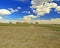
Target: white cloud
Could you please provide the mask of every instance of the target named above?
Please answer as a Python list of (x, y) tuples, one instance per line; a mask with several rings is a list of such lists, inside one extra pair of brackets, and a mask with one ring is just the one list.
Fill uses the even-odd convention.
[(55, 11), (57, 11), (57, 13), (60, 13), (60, 6), (57, 6)]
[(12, 13), (18, 12), (21, 8), (22, 7), (17, 7), (16, 9), (10, 8), (7, 9)]
[(17, 9), (21, 9), (21, 7), (17, 7)]
[(31, 3), (33, 6), (38, 6), (45, 2), (50, 2), (54, 0), (32, 0)]
[(2, 18), (3, 17), (0, 17), (0, 21)]
[(30, 11), (24, 11), (21, 13), (25, 13), (30, 14)]
[(18, 7), (17, 8), (17, 9), (10, 8), (6, 9), (0, 9), (0, 16), (4, 15), (8, 15), (14, 13), (14, 12), (18, 12), (20, 8), (21, 9), (22, 8)]
[(37, 16), (31, 15), (27, 15), (29, 16), (24, 16), (23, 19), (27, 21), (29, 21), (35, 18), (37, 18)]
[[(7, 15), (9, 15), (19, 11), (20, 8), (21, 10), (21, 7), (17, 7), (17, 9), (10, 8), (6, 9), (0, 9), (0, 20), (4, 22), (3, 20), (4, 20), (2, 17), (2, 16)], [(7, 22), (7, 21), (6, 20), (6, 22)]]
[(9, 15), (15, 12), (18, 12), (20, 8), (21, 7), (17, 7), (17, 9), (10, 8), (6, 9), (0, 9), (0, 21), (2, 18), (2, 16), (7, 15)]
[(1, 16), (4, 15), (8, 15), (12, 13), (8, 10), (6, 9), (5, 9), (0, 9), (0, 14)]
[[(59, 7), (56, 3), (52, 2), (49, 3), (45, 2), (45, 3), (37, 5), (38, 4), (34, 5), (32, 3), (31, 9), (32, 7), (34, 14), (35, 12), (38, 16), (42, 16), (46, 14), (49, 14), (51, 10), (51, 8), (55, 8), (55, 9), (59, 14), (60, 10), (60, 5)], [(34, 10), (35, 7), (36, 10)], [(36, 1), (36, 3), (37, 3), (37, 2)], [(34, 4), (35, 4), (35, 3), (34, 2)]]
[(13, 13), (20, 11), (18, 9), (8, 8), (12, 14)]
[(56, 19), (51, 19), (51, 23), (54, 24), (60, 24), (60, 18), (54, 18)]
[(35, 20), (31, 22), (35, 24), (36, 22), (40, 24), (60, 24), (60, 18), (54, 18), (56, 19), (44, 20)]
[(16, 22), (25, 23), (23, 22), (31, 23), (35, 24), (36, 22), (40, 24), (60, 24), (60, 18), (57, 18), (53, 19), (53, 18), (49, 20), (31, 20), (31, 16), (32, 18), (36, 18), (36, 16), (30, 15), (29, 15), (29, 17), (25, 16), (25, 17), (21, 19), (23, 20), (2, 20), (2, 17), (0, 20), (1, 23), (8, 23), (12, 22), (14, 25)]

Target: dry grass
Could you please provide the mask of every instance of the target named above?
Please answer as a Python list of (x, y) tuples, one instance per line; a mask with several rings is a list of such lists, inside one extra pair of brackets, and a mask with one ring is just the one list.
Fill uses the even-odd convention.
[(0, 48), (60, 48), (60, 29), (59, 31), (55, 30), (52, 29), (54, 28), (49, 27), (51, 28), (44, 26), (46, 27), (34, 26), (0, 26)]

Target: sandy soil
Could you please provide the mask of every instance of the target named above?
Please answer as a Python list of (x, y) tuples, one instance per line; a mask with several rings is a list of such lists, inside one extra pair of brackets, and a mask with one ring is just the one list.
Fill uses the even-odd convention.
[(60, 31), (55, 31), (48, 28), (43, 27), (39, 27), (29, 26), (28, 27), (24, 26), (0, 26), (0, 48), (60, 48)]

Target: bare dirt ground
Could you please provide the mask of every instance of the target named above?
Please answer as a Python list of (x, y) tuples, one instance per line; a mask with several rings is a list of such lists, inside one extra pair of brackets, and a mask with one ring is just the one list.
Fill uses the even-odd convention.
[(24, 26), (0, 26), (0, 48), (60, 48), (60, 31), (53, 30), (45, 27), (39, 27), (35, 26), (37, 27), (33, 26), (26, 26), (28, 27)]

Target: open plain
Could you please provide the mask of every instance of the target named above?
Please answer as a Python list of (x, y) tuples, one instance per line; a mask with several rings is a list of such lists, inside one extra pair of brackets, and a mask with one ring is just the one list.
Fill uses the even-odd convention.
[(0, 48), (60, 48), (60, 25), (41, 25), (35, 26), (31, 25), (33, 26), (0, 26)]

